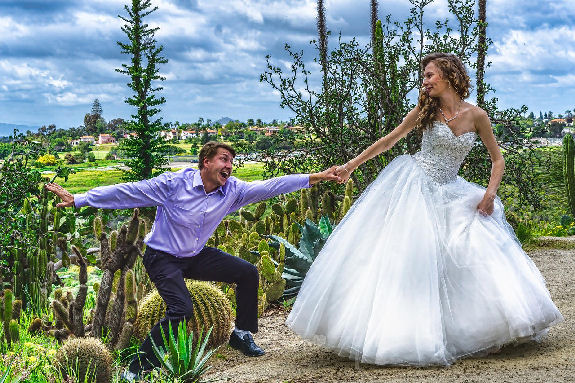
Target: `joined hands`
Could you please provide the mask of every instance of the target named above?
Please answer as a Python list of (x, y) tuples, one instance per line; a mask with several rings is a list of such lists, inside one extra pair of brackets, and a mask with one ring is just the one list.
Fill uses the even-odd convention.
[(341, 165), (336, 168), (335, 172), (339, 179), (337, 181), (339, 184), (346, 183), (350, 177), (353, 170), (351, 172), (348, 168), (347, 164), (343, 165)]
[(337, 166), (333, 166), (321, 172), (310, 174), (309, 179), (310, 186), (311, 185), (313, 185), (318, 182), (323, 181), (332, 181), (340, 183), (340, 177), (336, 174), (336, 170)]

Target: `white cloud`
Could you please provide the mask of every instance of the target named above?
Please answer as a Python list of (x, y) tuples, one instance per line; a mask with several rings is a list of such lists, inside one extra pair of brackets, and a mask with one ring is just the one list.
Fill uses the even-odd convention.
[(119, 29), (123, 22), (117, 16), (112, 14), (96, 13), (88, 11), (80, 10), (73, 14), (73, 25), (65, 22), (54, 25), (58, 28), (62, 28), (71, 32), (73, 29), (76, 33), (89, 34), (103, 33), (108, 34), (115, 32)]
[(511, 30), (498, 41), (494, 43), (494, 54), (490, 54), (489, 58), (493, 63), (493, 69), (497, 71), (515, 71), (552, 70), (572, 68), (575, 63), (575, 27), (571, 26), (551, 27), (545, 26), (535, 30)]
[[(556, 87), (562, 86), (560, 87), (571, 87), (575, 88), (575, 74), (564, 74), (566, 75), (561, 75), (557, 76), (553, 75), (550, 77), (553, 78), (556, 82), (552, 85)], [(573, 100), (572, 103), (575, 104), (575, 100)]]
[(60, 94), (55, 94), (45, 93), (45, 97), (46, 97), (49, 103), (54, 104), (66, 106), (82, 104), (87, 104), (91, 102), (95, 98), (90, 95), (85, 95), (81, 96), (76, 93), (72, 92), (65, 92)]

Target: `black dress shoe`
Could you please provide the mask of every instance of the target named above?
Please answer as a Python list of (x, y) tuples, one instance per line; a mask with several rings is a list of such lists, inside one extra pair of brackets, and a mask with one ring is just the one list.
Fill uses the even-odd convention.
[(140, 375), (127, 370), (120, 374), (120, 382), (127, 383), (132, 383), (141, 381), (141, 379)]
[(256, 345), (251, 334), (247, 333), (242, 338), (234, 331), (230, 336), (229, 344), (231, 347), (240, 351), (245, 355), (254, 357), (264, 355), (265, 351)]

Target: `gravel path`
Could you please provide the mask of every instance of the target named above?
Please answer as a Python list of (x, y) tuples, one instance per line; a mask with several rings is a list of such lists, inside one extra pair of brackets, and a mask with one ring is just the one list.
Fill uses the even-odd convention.
[(553, 299), (565, 317), (565, 322), (553, 327), (546, 339), (541, 344), (534, 343), (506, 347), (498, 353), (482, 358), (473, 358), (461, 360), (449, 367), (430, 367), (424, 368), (402, 367), (387, 367), (359, 364), (338, 356), (296, 336), (284, 324), (287, 314), (279, 308), (260, 319), (260, 329), (255, 340), (268, 352), (260, 358), (248, 358), (226, 346), (219, 350), (218, 357), (212, 361), (212, 368), (207, 378), (219, 382), (261, 382), (302, 383), (331, 382), (503, 382), (575, 382), (575, 250), (538, 249), (528, 252), (545, 277)]

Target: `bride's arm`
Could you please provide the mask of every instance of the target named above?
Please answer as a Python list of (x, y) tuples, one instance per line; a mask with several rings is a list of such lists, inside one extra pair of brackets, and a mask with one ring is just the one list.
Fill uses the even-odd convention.
[(496, 197), (498, 189), (502, 179), (505, 166), (504, 160), (494, 135), (489, 118), (486, 112), (478, 108), (479, 110), (475, 119), (477, 131), (489, 154), (492, 164), (491, 173), (488, 186), (483, 198), (477, 207), (479, 213), (485, 216), (493, 214), (494, 206), (494, 201)]
[(371, 145), (357, 156), (344, 165), (340, 166), (336, 169), (336, 173), (341, 179), (340, 183), (346, 182), (349, 178), (351, 174), (355, 169), (368, 160), (393, 147), (399, 140), (407, 135), (415, 126), (419, 112), (419, 108), (417, 106), (409, 112), (404, 119), (395, 129), (385, 136), (381, 138)]

